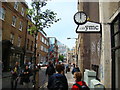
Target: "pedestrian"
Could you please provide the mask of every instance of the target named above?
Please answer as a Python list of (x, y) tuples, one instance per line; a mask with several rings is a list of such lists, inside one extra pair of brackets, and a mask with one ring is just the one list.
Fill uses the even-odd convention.
[(50, 61), (48, 66), (46, 70), (46, 75), (48, 75), (48, 81), (50, 77), (50, 76), (54, 74), (55, 73), (55, 69), (51, 61)]
[(12, 67), (11, 72), (12, 76), (11, 77), (11, 88), (12, 90), (16, 90), (19, 77), (20, 73), (20, 69), (18, 61), (17, 63), (16, 61), (15, 66)]
[(24, 88), (29, 88), (30, 77), (31, 71), (32, 70), (30, 70), (28, 65), (26, 65), (24, 70), (23, 73), (23, 82)]
[(56, 68), (57, 73), (53, 74), (49, 79), (48, 82), (48, 86), (46, 87), (50, 90), (68, 90), (68, 84), (66, 76), (64, 74), (64, 69), (62, 64), (58, 64), (57, 63)]
[(73, 84), (72, 89), (73, 90), (91, 90), (89, 88), (84, 81), (81, 81), (82, 77), (82, 76), (81, 72), (75, 72), (74, 74), (75, 84)]
[(80, 70), (77, 64), (73, 69), (72, 72), (73, 75), (75, 72), (80, 72)]
[(66, 74), (68, 71), (68, 64), (66, 64)]

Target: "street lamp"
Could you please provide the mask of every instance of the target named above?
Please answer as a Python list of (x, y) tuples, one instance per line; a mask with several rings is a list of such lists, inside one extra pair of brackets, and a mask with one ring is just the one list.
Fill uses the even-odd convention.
[(76, 39), (77, 41), (77, 38), (66, 38), (69, 39)]

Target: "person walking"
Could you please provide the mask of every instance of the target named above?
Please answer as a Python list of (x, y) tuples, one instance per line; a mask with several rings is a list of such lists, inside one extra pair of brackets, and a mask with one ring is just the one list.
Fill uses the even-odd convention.
[(23, 73), (23, 82), (24, 88), (25, 88), (29, 89), (29, 85), (30, 79), (31, 70), (30, 70), (28, 65), (26, 65), (24, 70)]
[(89, 88), (84, 81), (81, 81), (82, 77), (82, 76), (81, 72), (75, 72), (74, 74), (75, 84), (73, 84), (72, 89), (73, 90), (91, 90)]
[(48, 75), (48, 81), (50, 77), (50, 76), (54, 74), (55, 73), (55, 69), (51, 61), (50, 61), (48, 66), (46, 70), (46, 73), (44, 74)]
[(57, 66), (56, 64), (56, 69), (57, 73), (54, 74), (49, 78), (48, 82), (48, 86), (46, 87), (50, 90), (68, 90), (68, 84), (66, 76), (64, 74), (64, 69), (62, 64), (58, 64)]
[(73, 69), (72, 72), (73, 75), (75, 72), (80, 72), (80, 70), (77, 64)]
[(16, 90), (19, 77), (20, 73), (20, 69), (18, 61), (17, 63), (16, 61), (15, 65), (11, 70), (11, 75), (12, 73), (11, 80), (11, 88), (12, 90)]

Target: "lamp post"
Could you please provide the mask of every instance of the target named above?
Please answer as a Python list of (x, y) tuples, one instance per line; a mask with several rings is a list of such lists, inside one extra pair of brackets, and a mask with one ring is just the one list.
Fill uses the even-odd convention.
[(79, 38), (66, 38), (69, 39), (76, 39), (77, 40)]

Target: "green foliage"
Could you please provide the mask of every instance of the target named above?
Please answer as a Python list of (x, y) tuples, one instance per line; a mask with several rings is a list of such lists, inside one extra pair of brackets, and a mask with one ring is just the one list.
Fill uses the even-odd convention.
[(57, 60), (62, 61), (64, 60), (64, 56), (63, 55), (59, 55), (59, 59)]
[(56, 18), (57, 13), (55, 13), (52, 11), (48, 9), (47, 9), (44, 11), (41, 10), (41, 9), (44, 5), (45, 7), (47, 3), (45, 2), (47, 1), (41, 2), (41, 0), (37, 0), (37, 2), (34, 0), (33, 0), (31, 5), (32, 7), (32, 9), (28, 9), (27, 11), (27, 15), (28, 13), (30, 15), (32, 20), (35, 25), (35, 27), (32, 26), (32, 27), (28, 29), (29, 31), (33, 33), (35, 32), (42, 31), (46, 36), (46, 34), (43, 29), (46, 28), (52, 27), (50, 26), (55, 22), (59, 22), (57, 21), (61, 20)]

